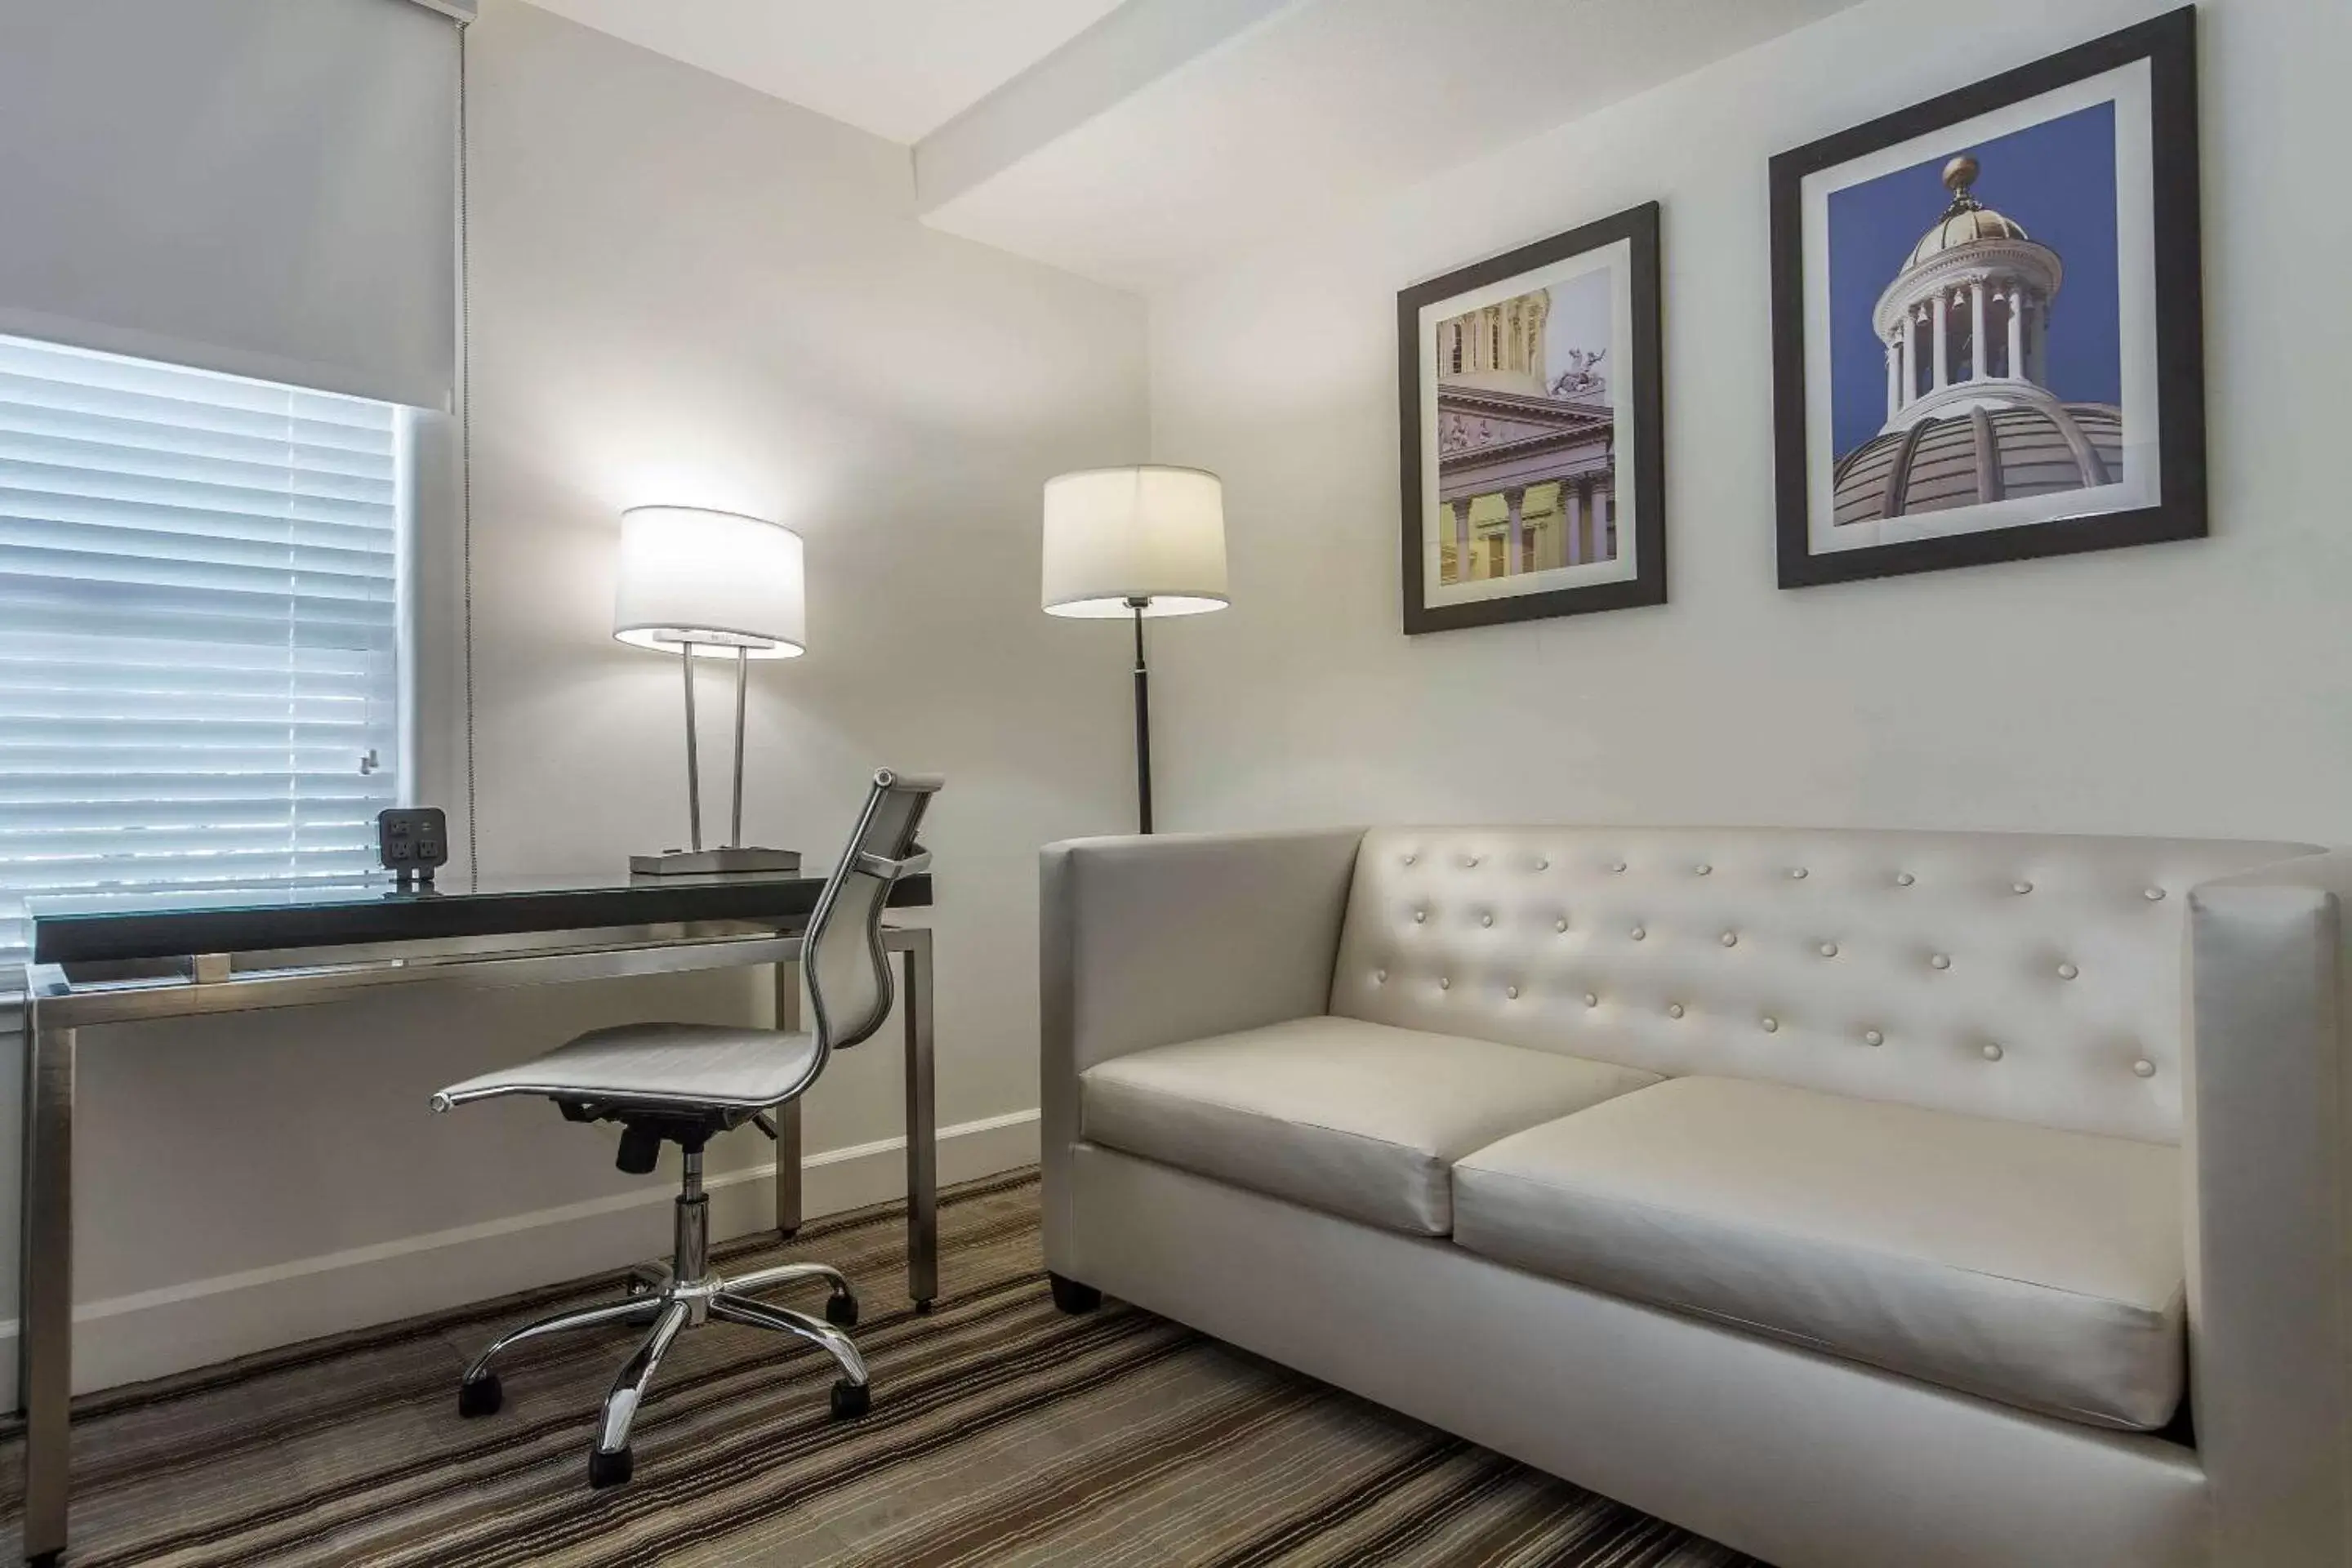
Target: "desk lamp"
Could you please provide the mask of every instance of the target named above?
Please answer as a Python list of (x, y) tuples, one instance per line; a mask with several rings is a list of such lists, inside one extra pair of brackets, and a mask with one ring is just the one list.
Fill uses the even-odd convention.
[[(613, 635), (623, 643), (678, 656), (683, 674), (689, 847), (630, 857), (632, 873), (659, 875), (797, 871), (799, 853), (741, 845), (745, 721), (750, 660), (796, 658), (805, 652), (803, 542), (795, 532), (763, 520), (711, 510), (649, 505), (624, 511)], [(729, 840), (724, 847), (703, 847), (697, 737), (695, 660), (732, 658), (736, 670), (732, 810)]]
[(1134, 626), (1133, 691), (1140, 833), (1152, 833), (1151, 777), (1144, 618), (1212, 612), (1228, 606), (1221, 482), (1215, 475), (1195, 468), (1149, 465), (1074, 471), (1048, 480), (1044, 492), (1043, 607), (1048, 614), (1076, 618), (1132, 618)]

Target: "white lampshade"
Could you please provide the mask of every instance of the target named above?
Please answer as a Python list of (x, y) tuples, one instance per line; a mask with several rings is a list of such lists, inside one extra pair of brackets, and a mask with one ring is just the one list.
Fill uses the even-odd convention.
[(778, 524), (741, 515), (694, 508), (647, 506), (624, 511), (614, 623), (614, 637), (635, 646), (672, 653), (691, 643), (698, 656), (732, 658), (740, 647), (754, 659), (798, 657), (805, 651), (805, 587), (803, 540)]
[(1134, 613), (1129, 601), (1149, 600), (1143, 614), (1155, 616), (1204, 613), (1228, 605), (1221, 480), (1200, 469), (1158, 466), (1139, 466), (1069, 472), (1047, 481), (1044, 494), (1043, 606), (1050, 614), (1076, 617), (1125, 617)]

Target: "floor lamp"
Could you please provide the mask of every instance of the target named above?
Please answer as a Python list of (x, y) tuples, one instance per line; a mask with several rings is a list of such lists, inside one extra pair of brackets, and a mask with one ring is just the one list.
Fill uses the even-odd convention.
[[(797, 871), (800, 853), (741, 844), (745, 725), (750, 661), (797, 658), (805, 651), (805, 587), (803, 541), (795, 532), (762, 520), (702, 509), (648, 505), (624, 512), (613, 635), (623, 643), (677, 656), (683, 674), (689, 847), (630, 857), (632, 873), (654, 875)], [(704, 848), (697, 733), (695, 663), (697, 659), (730, 659), (735, 667), (733, 787), (730, 837), (725, 847)]]
[(1067, 472), (1048, 481), (1044, 493), (1043, 606), (1048, 614), (1076, 618), (1132, 618), (1134, 632), (1133, 686), (1139, 832), (1153, 832), (1148, 671), (1143, 625), (1145, 618), (1222, 610), (1228, 605), (1221, 482), (1215, 475), (1195, 468), (1150, 465)]

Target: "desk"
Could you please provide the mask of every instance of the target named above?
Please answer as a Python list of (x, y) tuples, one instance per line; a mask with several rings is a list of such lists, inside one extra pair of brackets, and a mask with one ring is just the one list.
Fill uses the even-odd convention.
[[(489, 880), (465, 892), (395, 891), (388, 878), (363, 877), (331, 886), (222, 887), (197, 890), (36, 900), (26, 1012), (19, 1398), (26, 1420), (25, 1553), (29, 1562), (53, 1561), (67, 1544), (72, 1314), (72, 1150), (79, 1028), (352, 1000), (387, 986), (464, 991), (761, 965), (773, 966), (777, 1026), (799, 1028), (801, 936), (824, 879), (807, 876)], [(903, 955), (909, 1294), (923, 1310), (937, 1294), (932, 956), (928, 928), (887, 927), (884, 946)], [(798, 1101), (778, 1114), (775, 1196), (778, 1229), (789, 1236), (801, 1223), (801, 1131)], [(889, 897), (893, 907), (929, 906), (930, 879), (904, 879)]]

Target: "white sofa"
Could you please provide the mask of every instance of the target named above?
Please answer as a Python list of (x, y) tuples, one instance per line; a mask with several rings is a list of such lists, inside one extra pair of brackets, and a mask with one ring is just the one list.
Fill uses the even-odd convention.
[(2339, 1035), (2352, 995), (2339, 894), (2352, 887), (2352, 858), (2291, 844), (1843, 831), (1454, 827), (1085, 840), (1050, 847), (1043, 863), (1043, 1084), (1046, 1260), (1071, 1310), (1106, 1290), (1787, 1567), (2336, 1568), (2352, 1550), (2352, 1094)]

